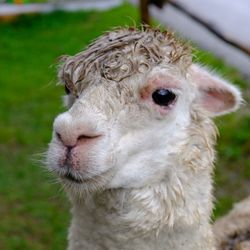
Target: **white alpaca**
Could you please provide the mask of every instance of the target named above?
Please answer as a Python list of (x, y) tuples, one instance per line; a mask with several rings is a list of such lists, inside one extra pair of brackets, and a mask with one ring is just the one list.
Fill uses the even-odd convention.
[(213, 171), (214, 152), (213, 148), (216, 140), (216, 129), (210, 117), (228, 113), (237, 109), (241, 101), (240, 92), (227, 82), (209, 73), (204, 69), (192, 63), (189, 48), (178, 41), (169, 33), (150, 29), (142, 31), (134, 29), (120, 29), (101, 36), (84, 51), (74, 56), (66, 57), (60, 69), (59, 76), (66, 89), (68, 110), (55, 119), (53, 137), (49, 147), (47, 159), (49, 168), (59, 176), (71, 200), (73, 217), (68, 237), (70, 250), (194, 250), (198, 249), (211, 250), (215, 249), (210, 220), (213, 203), (211, 175)]

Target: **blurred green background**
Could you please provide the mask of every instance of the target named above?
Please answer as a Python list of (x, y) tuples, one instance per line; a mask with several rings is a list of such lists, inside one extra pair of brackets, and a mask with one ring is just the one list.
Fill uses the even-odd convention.
[[(63, 54), (75, 54), (84, 48), (91, 40), (115, 26), (128, 25), (133, 25), (133, 20), (139, 21), (138, 10), (130, 5), (124, 4), (123, 6), (103, 12), (85, 12), (69, 13), (59, 12), (43, 15), (23, 16), (8, 23), (0, 23), (0, 165), (0, 249), (36, 249), (66, 249), (67, 228), (70, 220), (69, 203), (59, 184), (46, 171), (36, 159), (40, 159), (40, 154), (45, 151), (51, 136), (52, 123), (55, 116), (64, 110), (62, 106), (61, 97), (63, 91), (62, 87), (57, 86), (56, 71), (57, 58)], [(217, 148), (218, 152), (215, 175), (215, 193), (216, 199), (215, 218), (227, 212), (235, 201), (239, 200), (249, 194), (250, 164), (250, 152), (249, 129), (250, 120), (249, 107), (247, 103), (236, 113), (216, 119), (221, 134)], [(242, 88), (245, 100), (250, 101), (250, 83), (243, 79), (235, 69), (227, 66), (220, 60), (208, 53), (198, 49), (194, 51), (196, 60), (208, 65)]]

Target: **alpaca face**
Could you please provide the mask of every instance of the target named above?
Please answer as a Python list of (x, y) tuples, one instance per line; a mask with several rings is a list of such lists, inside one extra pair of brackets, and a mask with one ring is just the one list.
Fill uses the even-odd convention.
[[(58, 174), (65, 183), (84, 186), (88, 185), (87, 188), (96, 187), (104, 184), (106, 188), (131, 187), (138, 187), (157, 182), (165, 178), (168, 170), (174, 163), (170, 156), (177, 153), (181, 144), (186, 137), (186, 129), (190, 122), (190, 115), (188, 111), (193, 97), (191, 85), (180, 75), (174, 78), (174, 69), (165, 69), (155, 68), (147, 76), (132, 78), (122, 86), (115, 83), (102, 83), (96, 86), (90, 86), (83, 91), (80, 97), (76, 99), (68, 111), (58, 116), (54, 122), (54, 131), (48, 154), (49, 167)], [(188, 91), (191, 95), (185, 95)]]
[[(192, 122), (191, 117), (192, 105), (199, 105), (209, 117), (233, 111), (240, 102), (240, 95), (237, 89), (195, 65), (190, 65), (184, 68), (177, 64), (164, 62), (152, 67), (142, 67), (138, 72), (117, 80), (99, 76), (98, 72), (91, 72), (82, 78), (77, 65), (73, 71), (70, 67), (71, 76), (64, 79), (67, 92), (66, 102), (69, 109), (54, 120), (53, 137), (49, 147), (47, 159), (48, 167), (58, 175), (67, 188), (76, 192), (86, 191), (91, 192), (97, 189), (122, 188), (128, 188), (141, 187), (159, 182), (168, 178), (175, 170), (175, 166), (179, 164), (179, 157), (182, 153), (183, 146), (189, 139), (189, 128)], [(74, 89), (69, 88), (66, 79), (71, 82), (81, 81), (81, 90), (75, 96)], [(119, 66), (119, 73), (127, 66), (126, 63)], [(72, 59), (78, 60), (79, 55)], [(111, 68), (115, 64), (109, 63)], [(61, 71), (68, 71), (65, 67)], [(71, 68), (73, 63), (68, 62)]]

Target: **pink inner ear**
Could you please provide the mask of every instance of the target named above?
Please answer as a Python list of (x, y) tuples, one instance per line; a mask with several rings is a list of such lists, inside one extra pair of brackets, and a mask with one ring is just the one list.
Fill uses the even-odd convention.
[(216, 76), (211, 74), (206, 70), (202, 68), (197, 65), (193, 64), (190, 68), (190, 73), (191, 79), (198, 89), (199, 91), (199, 97), (198, 101), (203, 107), (213, 115), (218, 115), (228, 113), (234, 110), (239, 106), (241, 98), (240, 92), (231, 84), (223, 80)]
[(235, 102), (235, 98), (231, 92), (230, 94), (230, 92), (218, 89), (201, 89), (201, 95), (203, 106), (209, 111), (213, 113), (221, 113), (225, 111), (226, 110), (230, 110), (234, 105), (236, 101)]

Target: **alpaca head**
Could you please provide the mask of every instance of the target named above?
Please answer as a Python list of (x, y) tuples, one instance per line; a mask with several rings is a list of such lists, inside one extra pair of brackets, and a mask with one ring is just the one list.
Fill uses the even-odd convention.
[[(74, 56), (64, 57), (59, 73), (59, 77), (67, 93), (65, 100), (68, 110), (57, 117), (54, 122), (53, 137), (48, 150), (47, 160), (49, 168), (58, 175), (67, 188), (76, 192), (93, 191), (97, 189), (124, 188), (137, 188), (163, 181), (176, 170), (175, 166), (180, 164), (179, 160), (184, 153), (183, 148), (190, 141), (190, 128), (194, 121), (192, 117), (194, 112), (203, 119), (210, 121), (211, 117), (234, 111), (238, 107), (241, 100), (240, 92), (230, 84), (193, 63), (188, 47), (175, 39), (171, 33), (148, 29), (144, 31), (129, 29), (120, 29), (101, 36), (84, 51)], [(196, 119), (196, 123), (202, 122)], [(192, 143), (197, 145), (199, 141)]]

